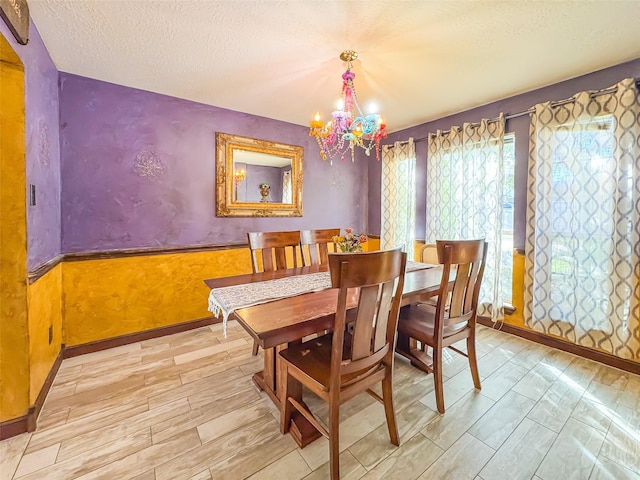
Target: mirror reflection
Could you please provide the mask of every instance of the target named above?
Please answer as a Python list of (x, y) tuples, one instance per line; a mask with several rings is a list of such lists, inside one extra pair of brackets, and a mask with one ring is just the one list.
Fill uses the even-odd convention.
[(303, 151), (302, 147), (217, 132), (216, 137), (216, 216), (302, 216), (302, 175)]
[(292, 204), (292, 183), (291, 179), (292, 169), (292, 158), (239, 149), (233, 149), (234, 187), (234, 202), (286, 203)]

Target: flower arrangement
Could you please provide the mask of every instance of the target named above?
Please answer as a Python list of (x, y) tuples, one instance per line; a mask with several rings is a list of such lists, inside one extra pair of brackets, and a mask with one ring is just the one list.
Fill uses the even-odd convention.
[(345, 235), (334, 236), (332, 239), (335, 244), (337, 245), (341, 252), (363, 252), (362, 244), (368, 242), (368, 237), (364, 234), (355, 234), (351, 228), (345, 228)]
[(270, 193), (270, 185), (266, 183), (261, 183), (259, 186), (259, 190), (261, 197), (261, 198), (260, 202), (269, 202), (268, 198)]

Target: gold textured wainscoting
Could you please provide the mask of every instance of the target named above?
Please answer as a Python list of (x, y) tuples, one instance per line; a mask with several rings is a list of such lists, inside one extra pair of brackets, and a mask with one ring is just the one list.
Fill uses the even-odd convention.
[(27, 317), (27, 300), (26, 271), (27, 266), (25, 148), (24, 75), (22, 63), (5, 38), (0, 33), (0, 133), (0, 260), (0, 422), (27, 415), (29, 407), (29, 347)]
[(524, 272), (525, 258), (524, 254), (518, 253), (514, 249), (513, 258), (513, 268), (512, 291), (512, 304), (516, 311), (509, 315), (505, 315), (505, 323), (520, 327), (524, 327), (524, 318), (523, 314), (524, 310)]
[(363, 250), (366, 251), (375, 251), (380, 249), (380, 239), (378, 238), (369, 238), (367, 242), (363, 244)]
[[(58, 264), (52, 269), (28, 287), (28, 320), (29, 342), (30, 376), (30, 403), (34, 404), (60, 352), (62, 341), (62, 265)], [(50, 327), (52, 334), (51, 342), (49, 342), (49, 331)]]
[(250, 255), (247, 247), (199, 252), (174, 253), (64, 262), (62, 279), (63, 289), (64, 332), (63, 340), (67, 347), (93, 342), (211, 316), (207, 310), (208, 288), (203, 284), (204, 279), (251, 273)]

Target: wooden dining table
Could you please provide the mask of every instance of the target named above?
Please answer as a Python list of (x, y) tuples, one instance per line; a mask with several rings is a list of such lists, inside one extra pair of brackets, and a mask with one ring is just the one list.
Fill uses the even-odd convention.
[[(265, 392), (279, 409), (283, 400), (281, 396), (286, 375), (281, 369), (278, 352), (291, 343), (299, 342), (306, 336), (332, 329), (337, 300), (337, 289), (328, 289), (279, 299), (233, 311), (228, 318), (234, 319), (253, 337), (264, 350), (264, 370), (253, 375), (253, 380), (257, 387)], [(442, 266), (431, 266), (427, 268), (406, 272), (405, 277), (402, 306), (420, 302), (437, 295), (442, 275)], [(210, 289), (268, 281), (288, 277), (329, 271), (327, 265), (320, 265), (203, 280)], [(290, 433), (299, 446), (304, 447), (321, 435), (301, 414), (293, 416)], [(408, 338), (399, 336), (396, 349), (409, 351), (410, 347)], [(293, 397), (302, 403), (302, 387), (289, 389)], [(354, 290), (348, 302), (355, 307), (357, 291)]]

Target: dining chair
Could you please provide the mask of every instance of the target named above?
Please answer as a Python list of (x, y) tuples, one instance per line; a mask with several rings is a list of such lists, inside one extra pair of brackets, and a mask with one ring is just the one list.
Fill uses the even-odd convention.
[[(253, 273), (274, 271), (284, 269), (298, 267), (298, 259), (300, 255), (300, 231), (288, 231), (286, 232), (248, 232), (248, 242), (251, 253), (252, 267)], [(252, 352), (254, 356), (258, 354), (258, 342), (254, 341)], [(288, 258), (292, 260), (288, 264)]]
[(340, 229), (322, 229), (320, 230), (302, 230), (300, 233), (300, 239), (301, 251), (303, 258), (303, 262), (305, 266), (326, 264), (328, 263), (329, 245), (333, 245), (333, 253), (337, 249), (332, 237), (340, 235)]
[[(436, 244), (426, 244), (421, 247), (419, 254), (420, 262), (435, 265), (439, 265), (438, 257), (437, 248)], [(424, 302), (435, 306), (437, 302), (437, 297), (431, 297)]]
[[(422, 345), (431, 347), (433, 352), (431, 364), (424, 361), (424, 356), (417, 358), (416, 351), (400, 352), (410, 359), (413, 365), (429, 373), (433, 373), (437, 408), (440, 413), (445, 413), (442, 373), (443, 348), (448, 348), (468, 358), (473, 382), (476, 389), (482, 389), (478, 372), (475, 344), (476, 320), (479, 292), (484, 271), (488, 244), (482, 239), (477, 240), (447, 241), (436, 241), (438, 257), (443, 267), (442, 277), (435, 306), (425, 303), (404, 307), (399, 315), (398, 330), (399, 334), (418, 341)], [(466, 338), (467, 353), (463, 352), (452, 345)], [(450, 275), (455, 268), (455, 279), (451, 288)]]
[[(283, 387), (281, 399), (281, 433), (288, 433), (294, 409), (307, 419), (319, 432), (329, 439), (331, 480), (339, 479), (339, 408), (342, 403), (365, 391), (384, 405), (388, 429), (391, 441), (394, 445), (399, 445), (399, 437), (393, 402), (393, 380), (394, 350), (397, 323), (404, 282), (406, 254), (397, 249), (384, 251), (361, 253), (334, 253), (328, 255), (332, 288), (337, 289), (337, 302), (333, 332), (303, 343), (292, 345), (279, 352)], [(329, 404), (328, 426), (322, 425), (305, 405), (294, 398), (290, 393), (299, 389), (300, 383)], [(344, 327), (348, 317), (354, 321), (353, 333), (349, 333)], [(353, 297), (354, 288), (358, 288), (355, 306), (352, 310), (348, 300)], [(382, 382), (382, 398), (370, 388)]]
[[(252, 265), (253, 273), (274, 271), (289, 268), (294, 268), (298, 267), (298, 258), (300, 258), (300, 231), (288, 231), (286, 232), (248, 232), (248, 241), (251, 252)], [(291, 263), (287, 262), (288, 252)]]
[(438, 257), (437, 248), (436, 244), (426, 244), (422, 246), (419, 254), (420, 262), (424, 263), (438, 265)]

